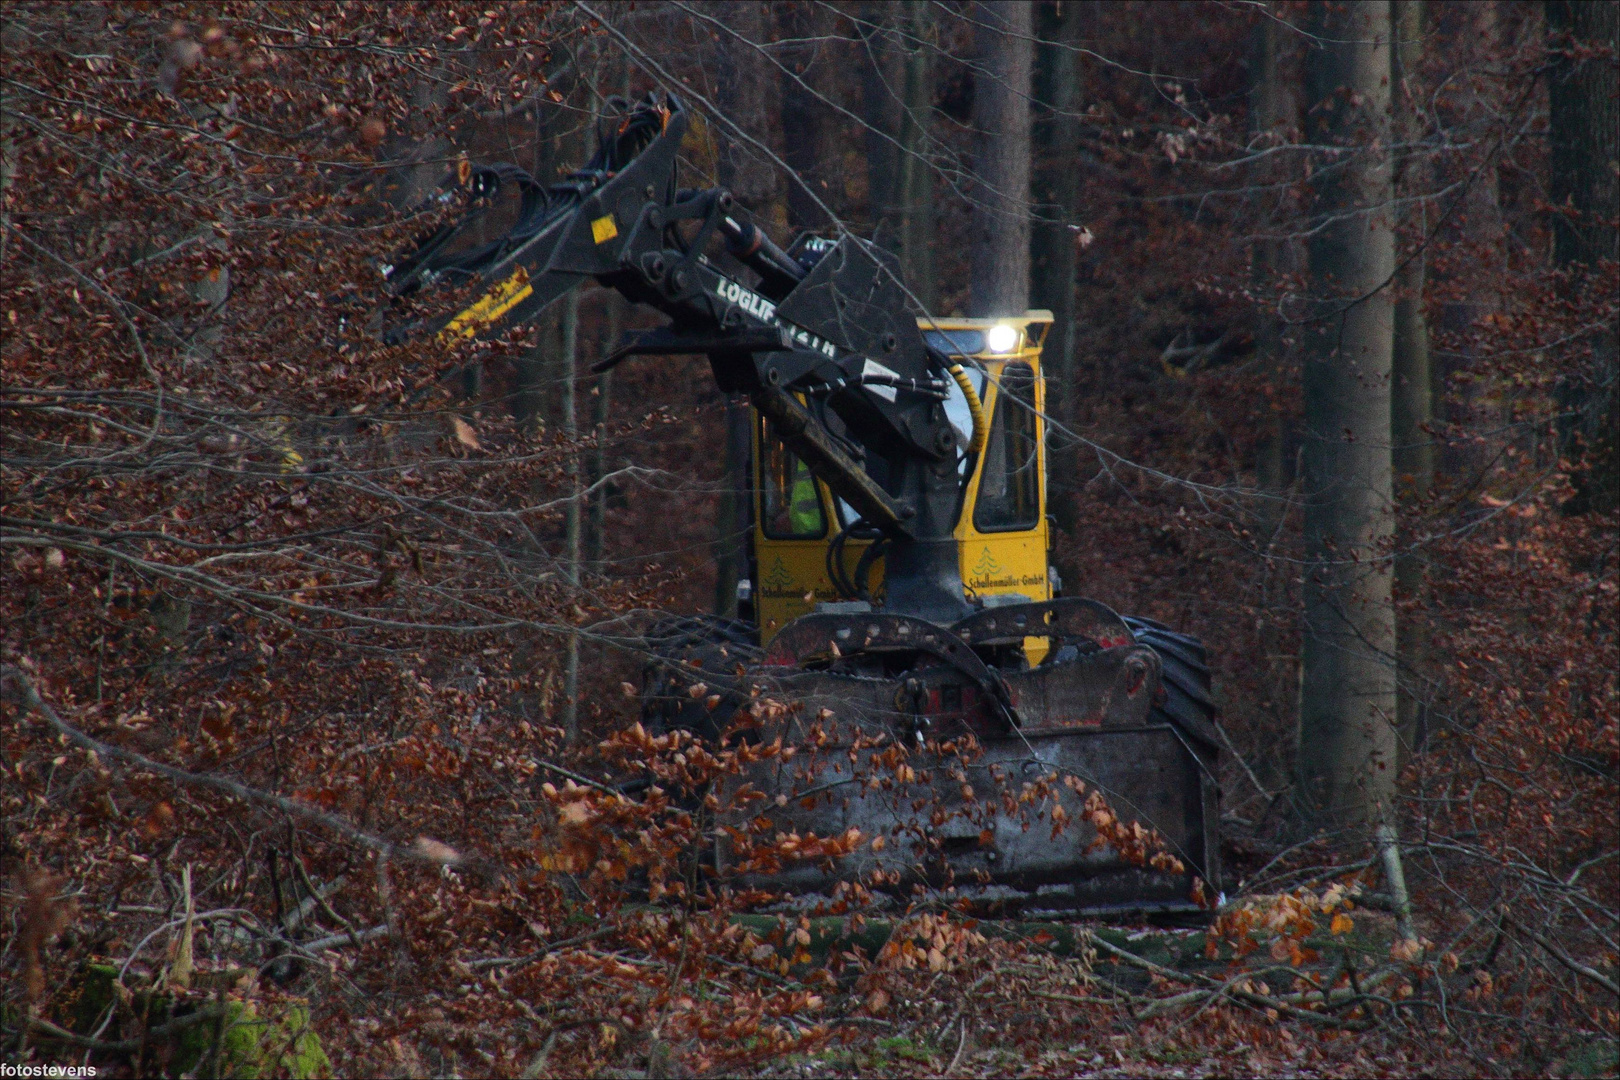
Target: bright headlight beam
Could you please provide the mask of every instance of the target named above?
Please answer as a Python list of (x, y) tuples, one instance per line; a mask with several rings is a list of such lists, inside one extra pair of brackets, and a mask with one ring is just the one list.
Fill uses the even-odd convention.
[(998, 324), (991, 327), (986, 334), (986, 343), (989, 351), (998, 354), (1012, 353), (1018, 345), (1019, 333), (1015, 327), (1005, 324)]

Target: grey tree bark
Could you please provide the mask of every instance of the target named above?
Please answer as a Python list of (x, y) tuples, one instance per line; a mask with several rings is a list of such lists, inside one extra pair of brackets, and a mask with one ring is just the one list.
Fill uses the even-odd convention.
[(780, 74), (781, 125), (783, 140), (783, 160), (794, 175), (785, 178), (787, 219), (791, 231), (821, 229), (828, 224), (810, 189), (825, 201), (832, 195), (825, 181), (827, 155), (826, 107), (816, 96), (820, 72), (815, 69), (822, 38), (827, 33), (831, 12), (817, 5), (781, 4), (773, 8), (780, 42), (777, 58), (784, 70)]
[[(594, 490), (589, 502), (589, 513), (586, 534), (586, 559), (595, 569), (601, 569), (606, 552), (606, 510), (608, 495), (607, 486), (595, 487), (607, 475), (607, 426), (611, 414), (612, 374), (611, 370), (601, 373), (593, 392), (592, 425), (595, 441), (591, 458), (590, 483)], [(621, 306), (616, 297), (607, 297), (603, 336), (599, 356), (605, 356), (617, 347), (621, 324)]]
[[(1054, 320), (1042, 352), (1049, 415), (1071, 430), (1075, 414), (1073, 397), (1076, 374), (1076, 281), (1077, 257), (1074, 227), (1079, 224), (1081, 177), (1079, 145), (1080, 72), (1076, 47), (1080, 34), (1082, 5), (1059, 0), (1038, 5), (1039, 43), (1036, 48), (1034, 86), (1037, 112), (1034, 129), (1036, 153), (1034, 200), (1040, 209), (1031, 234), (1031, 304), (1053, 311)], [(1051, 441), (1048, 503), (1061, 528), (1072, 532), (1076, 526), (1074, 492), (1076, 469), (1074, 446), (1061, 432), (1049, 432)]]
[[(1304, 264), (1301, 241), (1282, 238), (1303, 212), (1283, 154), (1269, 154), (1251, 165), (1248, 178), (1254, 192), (1248, 200), (1256, 236), (1250, 251), (1250, 283), (1256, 302), (1255, 340), (1256, 360), (1272, 393), (1255, 456), (1256, 485), (1266, 495), (1255, 503), (1257, 547), (1269, 555), (1284, 538), (1283, 528), (1291, 503), (1299, 436), (1292, 409), (1281, 404), (1298, 381), (1299, 343), (1284, 331), (1283, 304)], [(1250, 147), (1257, 152), (1300, 143), (1300, 40), (1268, 9), (1255, 20), (1248, 59)], [(1278, 722), (1285, 722), (1282, 714), (1297, 704), (1299, 670), (1294, 637), (1298, 627), (1289, 614), (1267, 611), (1259, 627), (1260, 654), (1268, 658), (1266, 677)], [(1287, 785), (1294, 763), (1287, 758), (1261, 754), (1253, 763), (1268, 790), (1280, 790)], [(1280, 579), (1293, 576), (1293, 568), (1279, 562), (1270, 571)]]
[(900, 77), (890, 32), (894, 12), (890, 3), (868, 2), (862, 5), (856, 26), (861, 42), (855, 61), (861, 74), (863, 137), (868, 195), (869, 235), (886, 247), (895, 249), (899, 243), (898, 210), (900, 199), (899, 176), (899, 152), (893, 139), (899, 125), (900, 103), (894, 90)]
[[(1284, 144), (1298, 139), (1297, 72), (1292, 79), (1284, 69), (1284, 51), (1294, 44), (1286, 27), (1275, 17), (1263, 17), (1256, 22), (1250, 53), (1249, 123), (1251, 143), (1257, 150)], [(1257, 480), (1264, 491), (1281, 494), (1291, 482), (1293, 450), (1288, 422), (1281, 410), (1274, 410), (1266, 437), (1257, 454)], [(1298, 244), (1287, 239), (1256, 239), (1250, 254), (1250, 276), (1257, 297), (1276, 295), (1280, 276), (1299, 271)], [(1292, 379), (1281, 319), (1274, 301), (1266, 303), (1257, 316), (1256, 351), (1275, 386)], [(1261, 233), (1282, 231), (1271, 227), (1273, 205), (1279, 198), (1287, 205), (1287, 195), (1255, 197), (1257, 228)], [(1264, 536), (1274, 535), (1286, 505), (1279, 499), (1265, 503), (1261, 511), (1261, 524)], [(1267, 158), (1255, 167), (1252, 182), (1259, 188), (1280, 183), (1279, 166)], [(1292, 208), (1288, 206), (1279, 216), (1286, 217)]]
[(934, 257), (936, 218), (932, 170), (928, 154), (928, 126), (933, 107), (934, 83), (933, 51), (935, 47), (934, 19), (929, 0), (906, 0), (903, 10), (901, 46), (904, 72), (904, 86), (899, 121), (900, 162), (897, 194), (900, 214), (899, 247), (905, 281), (924, 309), (932, 313), (937, 302)]
[[(1407, 243), (1414, 245), (1397, 273), (1394, 318), (1391, 443), (1396, 495), (1416, 507), (1427, 501), (1434, 479), (1433, 402), (1429, 332), (1424, 305), (1428, 219), (1423, 202), (1414, 201), (1428, 190), (1431, 171), (1418, 144), (1423, 136), (1418, 69), (1422, 59), (1424, 16), (1423, 0), (1395, 0), (1391, 79), (1397, 143), (1404, 148), (1394, 166), (1396, 195), (1400, 196)], [(1397, 652), (1399, 659), (1398, 728), (1402, 761), (1421, 744), (1424, 733), (1428, 632), (1424, 608), (1428, 582), (1423, 555), (1404, 549), (1405, 540), (1395, 565), (1396, 591), (1410, 613), (1397, 616)]]
[[(720, 35), (716, 105), (733, 123), (768, 145), (779, 126), (771, 121), (778, 105), (770, 91), (779, 84), (770, 74), (774, 69), (756, 46), (766, 41), (767, 11), (759, 0), (721, 4), (719, 13), (737, 36)], [(726, 405), (724, 445), (725, 463), (713, 545), (716, 567), (715, 612), (732, 618), (737, 614), (737, 586), (746, 571), (748, 488), (747, 463), (747, 409), (734, 401)], [(722, 136), (718, 179), (769, 229), (783, 226), (776, 173), (758, 151), (725, 134), (730, 128), (716, 124), (717, 135)]]
[(1030, 97), (1033, 60), (1033, 4), (1027, 0), (1004, 0), (998, 3), (975, 3), (972, 8), (978, 64), (975, 74), (974, 125), (978, 132), (970, 279), (969, 314), (976, 317), (1015, 316), (1028, 308), (1029, 284), (1031, 121)]
[[(571, 445), (578, 445), (577, 379), (579, 306), (579, 290), (568, 292), (563, 302), (561, 314), (561, 341), (562, 427)], [(582, 505), (581, 460), (577, 450), (571, 450), (568, 458), (569, 496), (565, 516), (564, 576), (568, 585), (577, 588), (581, 580), (582, 532)], [(564, 680), (564, 730), (567, 741), (572, 744), (578, 737), (579, 667), (579, 637), (577, 631), (568, 633)]]
[(1546, 4), (1547, 26), (1554, 53), (1549, 83), (1552, 203), (1562, 211), (1554, 217), (1554, 261), (1563, 266), (1579, 264), (1594, 268), (1601, 259), (1620, 259), (1620, 231), (1615, 222), (1620, 213), (1620, 180), (1615, 166), (1620, 135), (1620, 72), (1615, 55), (1620, 42), (1620, 6), (1608, 3), (1584, 3), (1577, 0), (1554, 0)]
[[(1616, 54), (1620, 47), (1620, 4), (1553, 0), (1546, 5), (1550, 57), (1549, 90), (1554, 263), (1568, 272), (1565, 286), (1572, 298), (1602, 281), (1597, 272), (1601, 261), (1620, 259), (1620, 124), (1620, 74)], [(1562, 453), (1578, 465), (1573, 478), (1576, 490), (1566, 509), (1571, 512), (1608, 512), (1620, 503), (1620, 345), (1611, 326), (1588, 337), (1585, 369), (1566, 376), (1559, 389)]]
[[(601, 572), (607, 550), (606, 512), (609, 493), (605, 486), (596, 487), (608, 472), (607, 431), (612, 403), (612, 370), (600, 374), (592, 393), (592, 428), (594, 439), (588, 480), (593, 492), (588, 501), (585, 544), (585, 559), (597, 572)], [(625, 303), (616, 295), (609, 293), (604, 296), (603, 329), (597, 358), (602, 359), (618, 346)], [(614, 59), (609, 70), (611, 78), (618, 83), (618, 94), (628, 100), (631, 94), (630, 65), (626, 60)]]
[(1301, 808), (1309, 819), (1355, 830), (1383, 820), (1392, 803), (1397, 765), (1395, 635), (1389, 558), (1393, 526), (1390, 427), (1393, 303), (1389, 285), (1394, 269), (1389, 142), (1391, 12), (1388, 0), (1315, 0), (1310, 7), (1313, 45), (1306, 64), (1308, 142), (1342, 148), (1321, 156), (1312, 175), (1314, 221), (1308, 252), (1313, 298), (1304, 366), (1305, 569), (1299, 760)]
[[(1452, 120), (1458, 135), (1480, 147), (1477, 157), (1462, 162), (1462, 173), (1445, 179), (1467, 182), (1460, 206), (1450, 214), (1442, 238), (1461, 252), (1469, 270), (1459, 277), (1466, 287), (1449, 289), (1447, 298), (1436, 305), (1437, 327), (1458, 345), (1430, 358), (1431, 408), (1437, 421), (1461, 420), (1491, 408), (1484, 390), (1488, 382), (1470, 377), (1454, 379), (1460, 372), (1472, 376), (1486, 361), (1490, 351), (1485, 319), (1504, 305), (1500, 285), (1506, 278), (1506, 229), (1501, 207), (1498, 171), (1488, 149), (1495, 141), (1496, 105), (1489, 88), (1489, 69), (1501, 53), (1502, 15), (1497, 0), (1480, 0), (1455, 8), (1462, 22), (1450, 59), (1458, 70), (1448, 73), (1457, 93), (1451, 103), (1459, 119)], [(1453, 440), (1436, 446), (1436, 468), (1447, 475), (1458, 475), (1486, 467), (1486, 452), (1482, 444)]]

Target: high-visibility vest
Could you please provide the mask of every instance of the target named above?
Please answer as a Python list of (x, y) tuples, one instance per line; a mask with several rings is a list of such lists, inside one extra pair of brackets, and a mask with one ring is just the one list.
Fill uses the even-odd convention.
[(795, 469), (796, 477), (791, 487), (788, 512), (790, 530), (796, 535), (820, 534), (824, 529), (821, 505), (814, 480), (801, 464)]

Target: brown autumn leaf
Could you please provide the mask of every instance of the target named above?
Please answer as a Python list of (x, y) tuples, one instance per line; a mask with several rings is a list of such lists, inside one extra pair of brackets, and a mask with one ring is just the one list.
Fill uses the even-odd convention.
[(470, 449), (477, 450), (481, 448), (476, 432), (471, 425), (458, 416), (451, 416), (450, 421), (454, 435), (458, 442)]
[(419, 835), (412, 846), (412, 851), (421, 858), (447, 865), (454, 865), (462, 862), (462, 856), (452, 847), (427, 836)]
[(24, 896), (22, 926), (20, 937), (24, 971), (24, 985), (28, 1000), (37, 1001), (45, 990), (45, 977), (39, 951), (69, 925), (78, 904), (74, 899), (61, 899), (58, 894), (66, 879), (43, 868), (29, 868), (21, 874)]

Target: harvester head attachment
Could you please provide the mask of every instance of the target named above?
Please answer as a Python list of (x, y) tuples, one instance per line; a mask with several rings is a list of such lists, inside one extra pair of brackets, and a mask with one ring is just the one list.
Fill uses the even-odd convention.
[[(685, 621), (647, 668), (644, 719), (657, 728), (683, 727), (715, 740), (776, 741), (795, 748), (795, 754), (763, 761), (728, 779), (718, 804), (749, 787), (766, 797), (738, 804), (733, 823), (788, 835), (829, 837), (859, 829), (862, 844), (846, 858), (759, 867), (719, 850), (716, 870), (745, 886), (799, 893), (831, 893), (844, 882), (904, 894), (933, 887), (956, 897), (1029, 907), (1099, 913), (1199, 911), (1218, 894), (1216, 746), (1201, 646), (1154, 623), (1132, 623), (1092, 600), (1064, 599), (987, 609), (948, 628), (882, 613), (811, 615), (787, 625), (763, 654), (714, 626)], [(1035, 667), (1022, 662), (1026, 638), (1045, 638), (1049, 647)]]

